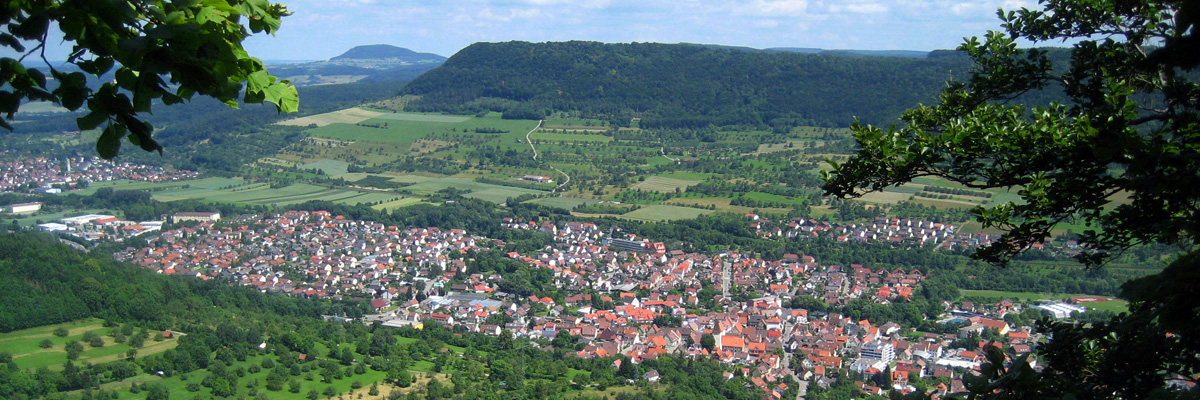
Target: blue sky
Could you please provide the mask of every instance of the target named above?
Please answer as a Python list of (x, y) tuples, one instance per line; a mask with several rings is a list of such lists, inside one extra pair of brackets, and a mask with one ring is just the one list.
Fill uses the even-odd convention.
[[(611, 42), (683, 42), (755, 47), (810, 47), (830, 49), (891, 50), (929, 50), (954, 48), (967, 36), (982, 36), (989, 30), (998, 29), (1000, 23), (994, 12), (999, 8), (1037, 7), (1034, 0), (535, 0), (275, 0), (285, 4), (295, 14), (284, 19), (282, 29), (274, 36), (256, 35), (244, 43), (251, 54), (265, 60), (324, 60), (335, 56), (356, 45), (387, 44), (448, 56), (473, 43), (518, 40), (538, 42), (576, 40)], [(65, 59), (66, 47), (52, 45), (46, 55), (53, 60)], [(0, 55), (13, 56), (9, 49), (0, 49)]]
[(251, 54), (267, 60), (306, 60), (329, 59), (356, 45), (384, 43), (447, 56), (474, 42), (522, 40), (535, 42), (577, 40), (612, 42), (686, 42), (756, 47), (816, 47), (830, 49), (858, 49), (927, 50), (955, 48), (965, 36), (979, 36), (1000, 26), (995, 10), (1037, 6), (1033, 0), (759, 0), (737, 1), (658, 0), (282, 0), (295, 14), (284, 19), (283, 27), (275, 37), (254, 37), (246, 45)]

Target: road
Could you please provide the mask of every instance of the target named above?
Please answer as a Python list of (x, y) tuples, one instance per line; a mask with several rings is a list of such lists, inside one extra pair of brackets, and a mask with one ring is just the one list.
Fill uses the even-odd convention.
[[(529, 131), (525, 136), (526, 141), (529, 145), (534, 153), (533, 160), (537, 161), (539, 154), (536, 148), (530, 139), (530, 135), (535, 131), (541, 127), (545, 120), (539, 120), (539, 124)], [(564, 179), (554, 190), (555, 193), (570, 182), (570, 176), (557, 168), (547, 164), (548, 167), (563, 175)]]

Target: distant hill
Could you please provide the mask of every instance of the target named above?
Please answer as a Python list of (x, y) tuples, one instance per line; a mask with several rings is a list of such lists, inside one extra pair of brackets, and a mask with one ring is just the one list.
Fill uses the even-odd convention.
[(411, 80), (423, 73), (442, 64), (447, 58), (431, 53), (420, 53), (404, 48), (384, 44), (355, 47), (327, 61), (280, 65), (269, 68), (273, 74), (290, 80), (298, 85), (313, 85), (361, 82), (406, 81)]
[(477, 112), (491, 109), (533, 119), (551, 111), (577, 110), (624, 126), (638, 116), (642, 127), (687, 128), (718, 126), (786, 127), (806, 124), (844, 126), (858, 117), (866, 123), (889, 124), (904, 110), (920, 103), (932, 103), (951, 75), (963, 75), (972, 65), (967, 57), (954, 51), (934, 52), (922, 58), (817, 53), (807, 54), (789, 50), (764, 51), (709, 45), (638, 43), (610, 44), (576, 41), (543, 43), (514, 42), (473, 44), (452, 56), (443, 65), (420, 76), (405, 87), (403, 93), (422, 96), (410, 108), (427, 111)]
[(369, 60), (397, 60), (401, 62), (414, 64), (433, 63), (440, 63), (445, 61), (446, 57), (430, 53), (420, 53), (404, 48), (383, 44), (369, 45), (357, 46), (336, 57), (331, 58), (330, 61)]

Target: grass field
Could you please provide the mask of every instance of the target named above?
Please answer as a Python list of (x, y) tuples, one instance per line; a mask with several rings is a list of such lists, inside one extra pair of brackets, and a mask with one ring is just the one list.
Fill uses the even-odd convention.
[(438, 179), (438, 178), (420, 175), (407, 174), (405, 175), (394, 176), (392, 179), (394, 182), (412, 184), (430, 181)]
[(463, 195), (466, 197), (475, 198), (496, 203), (504, 203), (507, 199), (517, 197), (526, 194), (541, 194), (545, 192), (528, 189), (508, 187), (495, 188), (476, 191)]
[(706, 215), (711, 214), (715, 211), (687, 207), (668, 205), (650, 205), (622, 215), (621, 217), (631, 219), (653, 221), (663, 221), (693, 219), (701, 215)]
[(570, 210), (577, 206), (584, 204), (594, 204), (600, 202), (600, 200), (571, 197), (549, 197), (530, 200), (526, 202), (530, 203)]
[(700, 172), (682, 171), (674, 171), (667, 173), (658, 175), (659, 177), (668, 178), (691, 181), (702, 181), (716, 175), (716, 174)]
[(321, 127), (336, 123), (349, 124), (354, 124), (385, 114), (377, 111), (372, 111), (359, 108), (350, 108), (337, 111), (298, 118), (282, 121), (277, 123), (278, 125), (295, 126), (305, 126), (314, 125)]
[[(85, 344), (84, 349), (75, 363), (87, 362), (96, 364), (123, 359), (131, 347), (123, 343), (116, 343), (108, 334), (113, 328), (105, 328), (102, 321), (98, 319), (83, 320), (39, 327), (0, 334), (0, 352), (6, 352), (12, 355), (17, 366), (23, 369), (46, 367), (57, 371), (67, 360), (65, 344), (70, 341), (81, 341), (84, 334), (92, 330), (104, 339), (104, 347), (93, 348)], [(137, 351), (139, 357), (163, 352), (177, 346), (177, 340), (167, 340), (159, 342), (147, 340), (142, 348)], [(67, 329), (69, 334), (65, 337), (53, 336), (53, 331), (60, 327)], [(40, 348), (40, 343), (48, 339), (52, 342), (52, 346), (46, 349)], [(152, 330), (151, 334), (159, 333)]]
[(542, 131), (537, 131), (530, 135), (530, 140), (543, 141), (564, 141), (587, 142), (611, 142), (614, 138), (607, 136), (592, 134), (554, 133)]
[(486, 197), (496, 198), (494, 196), (502, 194), (505, 196), (500, 198), (500, 202), (503, 202), (504, 198), (518, 196), (522, 194), (543, 194), (547, 192), (542, 191), (498, 185), (477, 182), (473, 180), (464, 178), (441, 178), (420, 182), (404, 188), (410, 190), (415, 194), (428, 195), (447, 188), (453, 187), (457, 189), (469, 191), (473, 194), (486, 191), (489, 193), (478, 196), (481, 198)]
[(408, 197), (404, 197), (397, 200), (389, 201), (379, 204), (373, 206), (371, 207), (378, 210), (389, 209), (393, 209), (412, 205), (421, 203), (424, 201), (419, 198)]
[[(414, 203), (420, 200), (405, 201), (405, 196), (395, 193), (348, 189), (332, 189), (327, 186), (299, 183), (274, 189), (265, 183), (248, 183), (239, 179), (217, 178), (207, 178), (201, 180), (178, 182), (153, 183), (145, 182), (106, 182), (87, 189), (92, 192), (102, 187), (110, 187), (117, 190), (151, 190), (153, 199), (167, 202), (188, 199), (204, 201), (264, 205), (288, 205), (313, 200), (319, 200), (351, 205), (360, 203), (371, 204), (379, 202), (392, 203), (391, 208)], [(39, 215), (30, 217), (30, 223), (39, 219), (47, 221), (64, 217), (55, 215)], [(309, 164), (316, 168), (336, 168), (342, 162), (330, 161), (322, 164)], [(407, 177), (409, 182), (431, 178), (413, 175), (393, 178), (399, 180)], [(61, 214), (78, 215), (81, 211), (73, 211)]]
[(471, 116), (437, 114), (417, 113), (383, 113), (374, 117), (377, 119), (396, 121), (431, 122), (452, 123), (458, 123), (465, 122), (471, 119)]
[[(706, 207), (710, 206), (715, 207), (716, 211), (727, 212), (738, 214), (742, 214), (749, 213), (756, 209), (765, 213), (786, 213), (789, 209), (781, 208), (758, 208), (752, 207), (731, 205), (731, 198), (675, 198), (667, 201), (663, 204), (671, 204), (695, 206)], [(814, 207), (814, 213), (816, 212)]]
[(348, 173), (348, 168), (350, 164), (348, 162), (324, 159), (309, 163), (301, 166), (302, 169), (318, 169), (330, 176), (336, 176)]
[(428, 132), (408, 131), (400, 129), (367, 127), (353, 124), (336, 123), (312, 129), (306, 132), (315, 136), (332, 138), (341, 140), (358, 141), (389, 142), (397, 142), (410, 143), (423, 138)]
[(860, 199), (867, 202), (882, 204), (896, 204), (902, 201), (908, 200), (911, 196), (911, 194), (905, 193), (900, 193), (888, 191), (884, 191), (882, 192), (875, 192), (869, 193), (861, 197)]
[(682, 190), (690, 186), (700, 183), (700, 181), (671, 178), (659, 176), (648, 176), (645, 180), (633, 186), (633, 188), (640, 189), (644, 191), (650, 191), (662, 193), (667, 193), (674, 192), (678, 189)]

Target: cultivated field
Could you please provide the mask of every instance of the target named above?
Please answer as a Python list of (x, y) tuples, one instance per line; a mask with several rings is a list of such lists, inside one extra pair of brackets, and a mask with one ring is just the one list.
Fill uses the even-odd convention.
[(648, 176), (646, 180), (633, 186), (633, 188), (648, 191), (663, 193), (673, 193), (678, 189), (682, 190), (690, 186), (700, 183), (700, 181), (670, 178), (659, 176)]
[[(98, 183), (79, 193), (89, 194), (103, 187), (109, 187), (115, 190), (149, 190), (154, 199), (167, 202), (188, 199), (215, 202), (223, 202), (260, 205), (288, 205), (314, 200), (329, 201), (342, 204), (368, 204), (385, 203), (402, 200), (405, 196), (395, 193), (339, 188), (300, 183), (282, 187), (272, 188), (268, 183), (249, 183), (241, 179), (219, 178), (206, 178), (199, 180), (161, 183), (118, 181)], [(37, 217), (46, 220), (46, 216)]]
[(631, 219), (653, 221), (664, 221), (693, 219), (701, 215), (708, 215), (715, 211), (694, 208), (668, 205), (650, 205), (622, 215), (621, 217)]
[(385, 113), (376, 111), (372, 111), (359, 108), (350, 108), (337, 111), (298, 118), (282, 121), (277, 123), (278, 125), (295, 126), (304, 126), (315, 125), (320, 127), (336, 123), (349, 124), (355, 124), (375, 117)]

